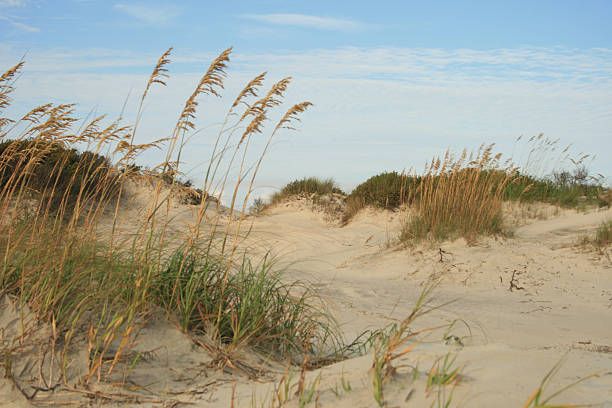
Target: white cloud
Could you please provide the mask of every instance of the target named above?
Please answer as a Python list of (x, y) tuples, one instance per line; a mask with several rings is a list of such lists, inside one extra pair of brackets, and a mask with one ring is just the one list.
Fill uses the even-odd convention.
[(25, 24), (14, 20), (6, 16), (4, 16), (0, 15), (0, 20), (2, 20), (6, 21), (12, 25), (13, 26), (21, 30), (29, 32), (38, 32), (41, 30), (37, 28), (32, 26), (30, 26)]
[(351, 31), (366, 28), (367, 24), (348, 19), (334, 18), (300, 14), (282, 14), (248, 14), (240, 17), (274, 25), (279, 25), (301, 27), (320, 29), (324, 30), (345, 31)]
[(114, 5), (114, 8), (123, 12), (141, 21), (152, 24), (159, 24), (166, 23), (178, 17), (181, 13), (181, 9), (175, 6), (162, 5), (150, 3), (136, 4), (123, 4), (119, 3)]

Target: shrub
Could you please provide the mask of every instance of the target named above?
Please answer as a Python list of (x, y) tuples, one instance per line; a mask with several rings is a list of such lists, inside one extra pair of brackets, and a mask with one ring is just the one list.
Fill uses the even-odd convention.
[(62, 143), (40, 139), (21, 139), (19, 140), (6, 140), (0, 143), (0, 193), (11, 195), (19, 191), (34, 196), (47, 206), (46, 210), (55, 211), (61, 208), (69, 211), (73, 210), (78, 200), (80, 206), (90, 203), (95, 204), (102, 199), (109, 200), (117, 197), (119, 189), (118, 175), (107, 157), (88, 151), (80, 153), (76, 149), (65, 147)]
[[(202, 189), (193, 187), (193, 183), (190, 179), (183, 180), (176, 178), (174, 180), (175, 185), (179, 190), (179, 203), (186, 205), (200, 205), (201, 203), (203, 193)], [(213, 197), (207, 194), (206, 199), (212, 199)], [(172, 180), (169, 181), (172, 183)]]
[(405, 197), (405, 191), (408, 179), (405, 175), (394, 172), (385, 172), (372, 177), (363, 183), (357, 186), (351, 193), (349, 197), (362, 199), (365, 204), (385, 208), (396, 208), (402, 204)]
[(333, 179), (322, 180), (315, 177), (310, 177), (292, 181), (282, 188), (280, 192), (274, 194), (271, 198), (271, 202), (274, 204), (293, 196), (304, 194), (314, 194), (318, 196), (332, 194), (337, 194), (346, 195), (337, 185)]
[(344, 220), (346, 222), (352, 218), (357, 212), (367, 206), (372, 206), (380, 208), (392, 209), (396, 208), (405, 203), (410, 196), (409, 191), (414, 190), (420, 182), (420, 178), (409, 176), (395, 172), (385, 172), (372, 177), (356, 187), (347, 198)]
[(597, 195), (602, 207), (604, 206), (608, 206), (608, 207), (612, 206), (612, 189), (609, 188)]
[(518, 173), (514, 174), (509, 182), (505, 187), (504, 199), (509, 200), (517, 200), (523, 202), (543, 202), (567, 208), (574, 208), (586, 204), (593, 204), (601, 206), (607, 205), (601, 195), (602, 187), (596, 183), (589, 183), (582, 177), (576, 179), (567, 172), (553, 173), (552, 178), (536, 178), (531, 176)]
[(252, 205), (250, 209), (250, 213), (253, 215), (260, 215), (265, 207), (266, 205), (264, 199), (260, 197), (256, 197), (258, 198), (255, 198)]

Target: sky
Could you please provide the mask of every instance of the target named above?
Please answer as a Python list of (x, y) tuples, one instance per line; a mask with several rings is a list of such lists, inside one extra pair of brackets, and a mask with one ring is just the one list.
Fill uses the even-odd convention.
[[(301, 116), (295, 130), (277, 134), (258, 176), (254, 196), (264, 197), (294, 179), (312, 176), (335, 179), (346, 191), (379, 172), (422, 168), (432, 157), (495, 143), (495, 149), (521, 165), (528, 159), (529, 146), (515, 141), (543, 133), (562, 148), (571, 144), (571, 153), (596, 155), (587, 163), (592, 174), (612, 175), (612, 11), (611, 1), (358, 1), (204, 1), (0, 0), (0, 70), (8, 69), (22, 59), (26, 61), (8, 113), (16, 117), (43, 103), (78, 103), (77, 114), (84, 118), (93, 113), (115, 118), (122, 114), (127, 125), (133, 121), (143, 88), (159, 56), (172, 45), (167, 86), (156, 86), (148, 97), (137, 136), (141, 143), (168, 136), (185, 102), (212, 60), (227, 47), (233, 47), (222, 98), (206, 96), (199, 101), (197, 128), (184, 155), (184, 172), (197, 183), (200, 179), (225, 112), (242, 87), (257, 74), (267, 71), (266, 87), (287, 76), (293, 77), (283, 106), (267, 124), (268, 131), (290, 105), (307, 100), (315, 105)], [(253, 144), (253, 153), (261, 149), (270, 132), (265, 132)], [(153, 153), (143, 157), (144, 164), (152, 164), (160, 159)]]

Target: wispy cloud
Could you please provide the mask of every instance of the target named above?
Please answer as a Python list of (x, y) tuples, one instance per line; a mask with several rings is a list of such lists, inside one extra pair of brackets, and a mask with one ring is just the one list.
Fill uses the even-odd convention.
[(348, 19), (315, 16), (311, 15), (297, 14), (280, 14), (248, 14), (240, 16), (243, 18), (261, 22), (268, 24), (289, 26), (311, 28), (323, 30), (346, 31), (352, 31), (366, 28), (368, 25), (364, 23)]
[[(236, 53), (232, 59), (232, 73), (225, 84), (228, 103), (252, 76), (266, 70), (271, 81), (290, 74), (295, 78), (286, 94), (289, 106), (305, 99), (314, 103), (299, 128), (304, 137), (279, 135), (275, 149), (276, 156), (267, 162), (261, 179), (296, 178), (310, 174), (313, 154), (320, 158), (319, 176), (333, 174), (340, 181), (362, 180), (381, 171), (415, 167), (422, 168), (423, 161), (448, 148), (476, 147), (483, 142), (496, 142), (501, 152), (512, 153), (516, 136), (523, 134), (527, 136), (543, 132), (552, 138), (560, 138), (563, 144), (574, 143), (576, 151), (603, 152), (612, 150), (612, 50), (525, 47), (512, 49), (474, 50), (467, 49), (347, 48), (256, 54)], [(74, 50), (66, 49), (49, 49), (29, 52), (23, 80), (18, 84), (15, 99), (30, 105), (40, 104), (61, 96), (63, 101), (79, 101), (84, 110), (97, 105), (102, 113), (120, 109), (127, 89), (141, 89), (159, 55), (103, 49)], [(141, 129), (143, 135), (156, 134), (177, 116), (186, 96), (191, 93), (201, 74), (199, 70), (217, 55), (190, 53), (174, 55), (173, 62), (181, 65), (180, 73), (171, 74), (169, 87), (157, 87)], [(226, 113), (216, 100), (202, 99), (200, 126), (207, 126)], [(0, 43), (0, 66), (12, 66), (21, 56), (21, 49)], [(196, 146), (186, 157), (187, 167), (199, 162), (207, 146)], [(604, 158), (590, 168), (594, 172), (612, 175), (612, 163)], [(291, 157), (290, 172), (285, 157)]]
[(254, 69), (260, 69), (272, 65), (281, 70), (303, 77), (315, 77), (380, 80), (437, 85), (457, 84), (473, 81), (483, 83), (488, 81), (505, 82), (527, 81), (534, 83), (556, 83), (562, 86), (601, 83), (612, 84), (612, 49), (597, 49), (577, 50), (561, 48), (549, 48), (527, 47), (512, 49), (475, 50), (467, 49), (452, 50), (400, 48), (385, 47), (379, 48), (366, 48), (347, 47), (333, 50), (316, 50), (293, 53), (237, 55), (235, 60)]
[(170, 21), (181, 15), (182, 10), (178, 7), (170, 5), (152, 4), (148, 3), (144, 4), (127, 4), (119, 3), (114, 5), (114, 8), (144, 22), (152, 24), (162, 24)]
[(13, 7), (24, 6), (30, 1), (28, 0), (0, 0), (0, 8), (5, 7)]
[(2, 20), (6, 21), (13, 26), (21, 30), (28, 32), (38, 32), (41, 30), (36, 27), (30, 26), (26, 24), (16, 21), (6, 16), (0, 15), (0, 20)]

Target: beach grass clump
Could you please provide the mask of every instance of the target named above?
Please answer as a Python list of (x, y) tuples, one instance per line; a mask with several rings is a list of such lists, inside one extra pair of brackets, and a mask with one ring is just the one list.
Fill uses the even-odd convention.
[(612, 220), (609, 220), (602, 222), (596, 231), (595, 236), (594, 243), (600, 248), (612, 245)]
[(215, 336), (224, 344), (239, 346), (247, 345), (261, 351), (274, 353), (280, 358), (290, 357), (296, 363), (302, 360), (303, 344), (310, 341), (312, 348), (308, 357), (313, 361), (322, 356), (328, 357), (342, 347), (341, 337), (333, 320), (324, 310), (324, 306), (308, 285), (295, 281), (287, 283), (282, 281), (282, 271), (275, 268), (274, 262), (266, 256), (258, 264), (245, 257), (237, 264), (230, 274), (226, 275), (226, 265), (219, 257), (204, 253), (194, 248), (185, 256), (183, 248), (174, 252), (165, 268), (157, 275), (154, 292), (155, 301), (168, 310), (172, 310), (178, 317), (183, 331), (204, 334), (212, 329), (216, 331)]
[[(109, 380), (134, 342), (134, 334), (147, 317), (161, 306), (171, 316), (177, 316), (184, 332), (205, 333), (222, 348), (247, 345), (266, 350), (282, 359), (298, 350), (309, 350), (313, 362), (325, 350), (325, 360), (342, 352), (342, 341), (332, 319), (306, 285), (283, 281), (267, 257), (258, 263), (239, 248), (241, 230), (255, 177), (277, 131), (290, 127), (311, 104), (303, 101), (290, 107), (269, 134), (253, 164), (249, 164), (251, 139), (263, 132), (263, 125), (272, 109), (280, 105), (291, 78), (276, 81), (262, 97), (258, 96), (266, 74), (253, 78), (237, 96), (218, 131), (202, 185), (192, 203), (197, 205), (194, 217), (180, 236), (170, 227), (174, 219), (171, 203), (177, 192), (191, 187), (180, 180), (181, 152), (194, 129), (199, 97), (206, 95), (219, 96), (232, 49), (224, 50), (211, 64), (197, 84), (168, 137), (139, 145), (134, 142), (145, 99), (152, 85), (165, 85), (171, 48), (159, 60), (146, 84), (133, 126), (122, 126), (119, 121), (103, 126), (104, 116), (81, 123), (75, 132), (74, 105), (40, 105), (18, 119), (0, 118), (0, 181), (0, 294), (31, 310), (41, 322), (52, 326), (52, 339), (44, 343), (65, 362), (60, 382), (65, 380), (72, 342), (78, 337), (89, 348), (86, 377), (77, 380), (82, 385), (94, 380)], [(124, 207), (130, 203), (127, 185), (134, 173), (150, 178), (154, 190), (141, 219), (129, 220), (137, 226), (123, 233)], [(22, 62), (0, 76), (0, 115), (10, 104), (15, 82), (23, 66)], [(150, 172), (140, 172), (135, 159), (151, 148), (165, 149), (165, 160)], [(232, 192), (229, 208), (224, 208), (206, 192), (215, 190)], [(246, 185), (247, 195), (238, 197), (242, 183)], [(229, 179), (238, 180), (233, 188), (225, 185)], [(112, 152), (107, 158), (100, 152)]]
[(447, 305), (448, 303), (433, 306), (429, 305), (433, 299), (432, 295), (437, 286), (438, 282), (429, 282), (423, 289), (416, 301), (410, 314), (399, 323), (395, 323), (377, 332), (370, 340), (373, 347), (373, 362), (371, 370), (372, 376), (373, 396), (379, 407), (385, 407), (384, 386), (394, 375), (396, 368), (393, 364), (395, 360), (404, 356), (414, 349), (422, 341), (426, 334), (435, 328), (428, 328), (415, 331), (412, 326), (417, 319)]
[(433, 159), (428, 165), (417, 188), (410, 191), (412, 195), (409, 199), (414, 214), (406, 219), (402, 228), (400, 239), (405, 242), (412, 242), (429, 238), (437, 241), (462, 236), (469, 240), (481, 235), (504, 233), (502, 205), (507, 184), (511, 182), (516, 170), (508, 161), (501, 163), (501, 154), (493, 155), (491, 146), (483, 146), (468, 157), (466, 149), (457, 160), (448, 151), (443, 159)]
[[(130, 286), (124, 284), (130, 275), (130, 267), (115, 257), (107, 257), (103, 248), (90, 240), (82, 243), (82, 236), (69, 232), (64, 228), (59, 228), (57, 232), (47, 230), (34, 236), (26, 231), (25, 224), (11, 230), (3, 229), (4, 234), (0, 242), (6, 257), (0, 277), (0, 283), (4, 293), (19, 295), (20, 300), (36, 312), (40, 319), (46, 321), (54, 320), (60, 327), (64, 327), (75, 318), (75, 313), (80, 313), (88, 307), (95, 305), (107, 296), (113, 296), (118, 306), (124, 298), (123, 291)], [(8, 244), (12, 247), (9, 251)]]
[(271, 203), (274, 204), (278, 203), (295, 196), (306, 195), (314, 195), (317, 197), (334, 194), (346, 195), (332, 178), (322, 180), (316, 177), (309, 177), (292, 181), (286, 185), (278, 192), (271, 197)]

